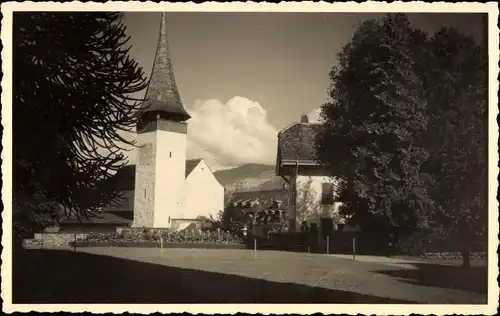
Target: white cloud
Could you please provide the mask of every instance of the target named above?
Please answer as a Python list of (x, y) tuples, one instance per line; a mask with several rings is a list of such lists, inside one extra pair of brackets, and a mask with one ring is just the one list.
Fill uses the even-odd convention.
[[(274, 164), (277, 150), (277, 130), (267, 121), (267, 112), (259, 103), (243, 97), (235, 96), (225, 103), (217, 99), (203, 100), (196, 100), (193, 106), (187, 109), (192, 118), (188, 122), (188, 142), (187, 155), (188, 159), (197, 158), (203, 158), (213, 170), (222, 169), (248, 163)], [(124, 152), (129, 158), (130, 164), (134, 164), (136, 156), (135, 150)], [(135, 136), (125, 135), (127, 139)]]
[(312, 110), (308, 113), (307, 114), (309, 122), (314, 123), (318, 123), (322, 121), (321, 117), (320, 116), (321, 108), (317, 108)]
[(194, 107), (187, 109), (192, 117), (188, 122), (188, 138), (189, 142), (188, 157), (202, 157), (215, 169), (240, 165), (246, 163), (254, 163), (273, 164), (275, 161), (277, 145), (277, 131), (267, 120), (267, 112), (259, 103), (246, 98), (237, 96), (224, 103), (216, 99), (195, 101)]

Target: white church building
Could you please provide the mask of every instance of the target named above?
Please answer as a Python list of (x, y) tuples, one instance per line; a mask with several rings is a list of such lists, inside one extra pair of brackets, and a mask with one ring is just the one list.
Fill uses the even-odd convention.
[(168, 47), (166, 13), (161, 13), (161, 21), (159, 39), (149, 85), (146, 92), (143, 108), (137, 127), (137, 142), (138, 148), (135, 172), (134, 205), (133, 227), (152, 227), (157, 228), (170, 227), (175, 220), (194, 219), (198, 216), (214, 216), (224, 208), (224, 188), (216, 179), (212, 172), (202, 159), (186, 162), (188, 120), (190, 116), (185, 109), (182, 103), (175, 80)]
[(128, 165), (119, 170), (112, 182), (126, 199), (103, 208), (98, 217), (78, 222), (71, 219), (61, 222), (61, 224), (71, 226), (90, 225), (93, 230), (99, 225), (112, 227), (125, 226), (155, 228), (168, 228), (174, 225), (181, 229), (201, 216), (215, 218), (218, 212), (224, 210), (224, 187), (218, 182), (213, 173), (203, 159), (188, 160), (186, 156), (188, 123), (190, 116), (182, 104), (175, 80), (168, 46), (166, 13), (161, 12), (161, 18), (159, 39), (150, 79), (136, 129), (137, 160), (135, 165)]

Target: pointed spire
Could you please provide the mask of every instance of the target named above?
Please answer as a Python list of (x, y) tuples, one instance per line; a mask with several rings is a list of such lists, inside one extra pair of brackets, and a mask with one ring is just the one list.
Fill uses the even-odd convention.
[(147, 89), (144, 104), (144, 112), (161, 112), (165, 118), (177, 121), (187, 121), (190, 117), (182, 104), (176, 83), (172, 66), (168, 44), (166, 12), (161, 12), (161, 18), (159, 38), (155, 57), (151, 74), (150, 82)]

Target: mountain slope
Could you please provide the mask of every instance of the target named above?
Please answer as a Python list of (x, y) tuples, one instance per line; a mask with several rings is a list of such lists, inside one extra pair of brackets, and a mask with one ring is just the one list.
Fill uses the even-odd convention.
[(275, 166), (258, 164), (247, 164), (234, 168), (215, 172), (214, 174), (218, 181), (225, 187), (227, 191), (240, 191), (263, 190), (270, 190), (283, 188), (284, 182), (280, 177), (276, 176), (275, 170)]

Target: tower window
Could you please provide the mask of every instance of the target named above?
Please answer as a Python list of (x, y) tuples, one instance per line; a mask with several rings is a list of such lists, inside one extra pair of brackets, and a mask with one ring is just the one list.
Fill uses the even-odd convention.
[(172, 155), (172, 152), (169, 152), (169, 156), (171, 159)]
[(144, 189), (144, 198), (146, 198), (146, 195), (147, 191), (148, 190)]

